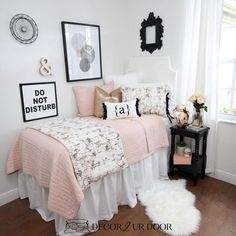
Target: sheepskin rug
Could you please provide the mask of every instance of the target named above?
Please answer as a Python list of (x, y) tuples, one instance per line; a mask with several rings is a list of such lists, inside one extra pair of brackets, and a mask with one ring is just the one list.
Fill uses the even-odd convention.
[(186, 189), (186, 181), (182, 179), (180, 180), (169, 180), (157, 181), (152, 189), (145, 191), (141, 191), (138, 196), (141, 203), (145, 208), (146, 214), (152, 221), (155, 224), (171, 224), (171, 229), (162, 227), (163, 231), (170, 235), (180, 236), (185, 236), (190, 235), (197, 232), (199, 228), (201, 219), (201, 215), (199, 210), (194, 206), (195, 202), (195, 195), (194, 195)]

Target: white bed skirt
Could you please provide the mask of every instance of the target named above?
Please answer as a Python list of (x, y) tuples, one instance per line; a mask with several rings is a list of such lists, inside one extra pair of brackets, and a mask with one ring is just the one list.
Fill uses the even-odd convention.
[(21, 199), (28, 197), (29, 199), (31, 209), (36, 209), (45, 221), (55, 220), (55, 227), (57, 235), (74, 236), (79, 236), (97, 230), (96, 226), (99, 220), (111, 220), (114, 214), (118, 213), (118, 205), (128, 205), (133, 208), (137, 203), (137, 198), (136, 194), (142, 189), (147, 189), (151, 187), (155, 180), (168, 178), (167, 173), (167, 160), (168, 148), (163, 148), (143, 160), (128, 167), (122, 171), (112, 174), (106, 176), (102, 179), (92, 184), (84, 193), (84, 199), (81, 205), (79, 213), (75, 220), (68, 220), (63, 217), (48, 210), (47, 204), (48, 200), (48, 189), (39, 186), (37, 180), (33, 177), (19, 172), (18, 177), (19, 194)]

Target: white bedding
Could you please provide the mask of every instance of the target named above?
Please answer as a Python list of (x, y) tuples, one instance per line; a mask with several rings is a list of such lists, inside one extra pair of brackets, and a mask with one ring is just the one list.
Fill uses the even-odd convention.
[[(145, 159), (128, 167), (122, 171), (111, 174), (106, 176), (102, 179), (92, 184), (84, 193), (85, 197), (82, 203), (77, 219), (76, 223), (70, 223), (74, 221), (68, 221), (63, 217), (49, 211), (47, 207), (48, 197), (48, 189), (40, 187), (34, 177), (19, 172), (18, 180), (19, 192), (21, 198), (25, 198), (28, 197), (30, 202), (30, 208), (37, 210), (45, 221), (47, 221), (55, 219), (55, 227), (58, 235), (79, 236), (94, 231), (99, 220), (110, 220), (114, 214), (118, 213), (118, 205), (128, 205), (133, 208), (137, 202), (137, 194), (141, 188), (150, 188), (156, 180), (169, 178), (167, 176), (167, 160), (168, 148), (163, 148)], [(89, 228), (83, 223), (83, 227), (78, 222), (82, 219), (89, 224)]]

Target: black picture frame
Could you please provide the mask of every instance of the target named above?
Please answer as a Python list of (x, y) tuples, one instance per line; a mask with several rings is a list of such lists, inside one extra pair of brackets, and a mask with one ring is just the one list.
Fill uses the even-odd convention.
[[(40, 83), (23, 83), (19, 84), (21, 101), (22, 109), (23, 121), (26, 122), (42, 119), (54, 117), (58, 116), (58, 106), (57, 99), (56, 82), (42, 82)], [(46, 89), (46, 93), (45, 95), (45, 91)]]
[(63, 21), (61, 23), (63, 44), (65, 64), (66, 76), (67, 82), (73, 82), (87, 80), (91, 80), (102, 79), (102, 63), (101, 48), (100, 29), (99, 25), (80, 23)]
[[(141, 24), (140, 34), (141, 44), (140, 48), (141, 46), (142, 51), (146, 51), (145, 50), (152, 54), (156, 49), (158, 49), (160, 50), (163, 45), (162, 40), (164, 29), (163, 25), (162, 24), (162, 19), (158, 16), (159, 17), (155, 17), (153, 12), (150, 12), (148, 18), (143, 20)], [(146, 32), (148, 27), (154, 27), (154, 32), (155, 30), (154, 37), (151, 41), (154, 43), (147, 43), (147, 32)]]

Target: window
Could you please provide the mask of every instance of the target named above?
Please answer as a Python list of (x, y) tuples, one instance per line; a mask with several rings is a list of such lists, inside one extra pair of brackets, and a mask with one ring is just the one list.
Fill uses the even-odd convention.
[(222, 29), (221, 37), (220, 54), (219, 77), (219, 94), (218, 101), (219, 113), (223, 114), (227, 119), (231, 117), (231, 118), (236, 119), (236, 0), (225, 0), (224, 7), (224, 11)]

